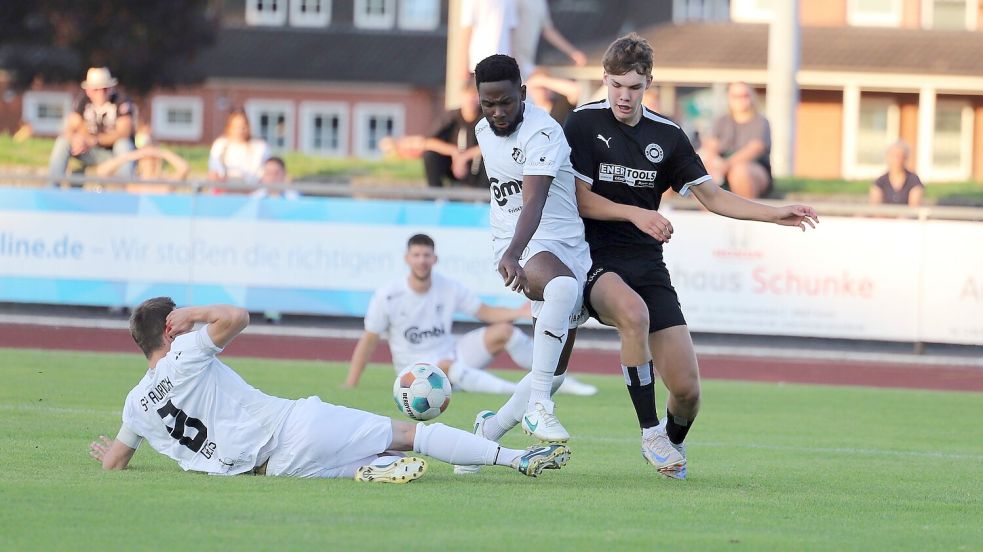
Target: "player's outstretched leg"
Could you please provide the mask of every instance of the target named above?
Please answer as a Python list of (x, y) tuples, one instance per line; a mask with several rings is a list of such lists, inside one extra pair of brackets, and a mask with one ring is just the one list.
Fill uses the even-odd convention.
[[(495, 416), (495, 412), (488, 410), (484, 410), (477, 413), (473, 426), (473, 434), (486, 439), (489, 438), (485, 435), (484, 428), (485, 422), (490, 418)], [(480, 471), (480, 465), (454, 465), (454, 474), (461, 475), (474, 474)]]

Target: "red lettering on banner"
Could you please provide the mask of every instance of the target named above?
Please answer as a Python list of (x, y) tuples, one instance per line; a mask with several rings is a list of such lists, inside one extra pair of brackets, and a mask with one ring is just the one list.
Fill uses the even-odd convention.
[(752, 279), (754, 283), (751, 291), (760, 294), (815, 296), (835, 298), (843, 297), (850, 298), (870, 299), (873, 295), (874, 283), (870, 278), (856, 278), (845, 272), (839, 276), (799, 274), (789, 270), (772, 273), (765, 267), (758, 267), (752, 271)]
[(983, 286), (979, 285), (971, 275), (967, 279), (961, 291), (960, 299), (975, 301), (983, 301)]

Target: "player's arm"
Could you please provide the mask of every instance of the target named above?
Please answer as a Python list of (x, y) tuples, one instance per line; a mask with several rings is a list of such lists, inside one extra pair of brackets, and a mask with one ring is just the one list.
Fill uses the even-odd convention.
[(115, 440), (111, 440), (102, 434), (97, 441), (91, 442), (89, 452), (91, 457), (100, 462), (104, 470), (120, 470), (126, 468), (140, 442), (141, 438), (123, 424)]
[(714, 213), (734, 219), (768, 222), (786, 226), (796, 226), (805, 231), (807, 225), (814, 228), (818, 220), (818, 215), (812, 207), (801, 205), (794, 205), (775, 207), (749, 200), (722, 189), (711, 180), (689, 188), (704, 207)]
[(552, 45), (565, 54), (578, 66), (582, 66), (586, 65), (587, 59), (585, 54), (570, 43), (556, 28), (550, 20), (542, 29), (542, 36)]
[(211, 305), (202, 307), (186, 307), (173, 310), (166, 319), (168, 334), (172, 338), (192, 330), (196, 323), (207, 323), (209, 337), (216, 347), (223, 348), (249, 325), (249, 313), (244, 309), (230, 305)]
[(357, 343), (353, 352), (348, 375), (342, 387), (349, 388), (353, 388), (357, 386), (368, 362), (375, 350), (379, 342), (379, 334), (367, 331), (364, 331)]
[(526, 302), (521, 306), (516, 308), (498, 307), (482, 304), (474, 316), (482, 322), (490, 324), (502, 322), (512, 322), (519, 319), (528, 318), (531, 316), (530, 307), (530, 303)]
[(619, 221), (630, 222), (647, 234), (662, 242), (668, 242), (673, 232), (673, 228), (670, 222), (656, 211), (619, 203), (610, 200), (590, 190), (590, 186), (584, 181), (578, 177), (576, 181), (576, 194), (579, 212), (582, 217), (602, 221)]
[(544, 175), (524, 175), (522, 187), (523, 207), (517, 221), (514, 234), (509, 246), (505, 251), (499, 263), (498, 271), (505, 281), (505, 285), (515, 291), (528, 291), (526, 277), (519, 263), (519, 258), (539, 226), (553, 177)]

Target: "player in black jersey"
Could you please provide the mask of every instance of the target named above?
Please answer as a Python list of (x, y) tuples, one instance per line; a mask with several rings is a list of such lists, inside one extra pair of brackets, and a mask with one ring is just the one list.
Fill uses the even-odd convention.
[[(672, 238), (672, 223), (658, 213), (662, 194), (670, 188), (685, 196), (692, 192), (707, 210), (731, 218), (768, 222), (805, 229), (819, 221), (813, 208), (801, 205), (774, 207), (747, 200), (723, 190), (713, 182), (680, 126), (641, 105), (645, 91), (652, 84), (652, 47), (634, 32), (611, 43), (602, 60), (608, 99), (579, 106), (569, 117), (563, 130), (572, 149), (571, 160), (577, 179), (577, 198), (593, 260), (585, 291), (585, 301), (592, 315), (604, 324), (616, 326), (621, 336), (621, 360), (623, 373), (642, 431), (642, 455), (664, 475), (681, 479), (686, 477), (684, 440), (701, 403), (698, 366), (692, 342), (662, 255), (662, 244)], [(666, 420), (660, 425), (655, 402), (653, 359), (669, 391)]]

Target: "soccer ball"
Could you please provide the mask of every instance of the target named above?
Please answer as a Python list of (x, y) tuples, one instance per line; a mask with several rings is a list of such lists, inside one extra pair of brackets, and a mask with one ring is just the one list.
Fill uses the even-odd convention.
[(448, 406), (452, 392), (450, 383), (447, 377), (439, 367), (430, 363), (418, 362), (401, 371), (396, 378), (393, 388), (393, 395), (397, 408), (404, 414), (413, 419), (422, 421), (432, 419), (441, 414)]

